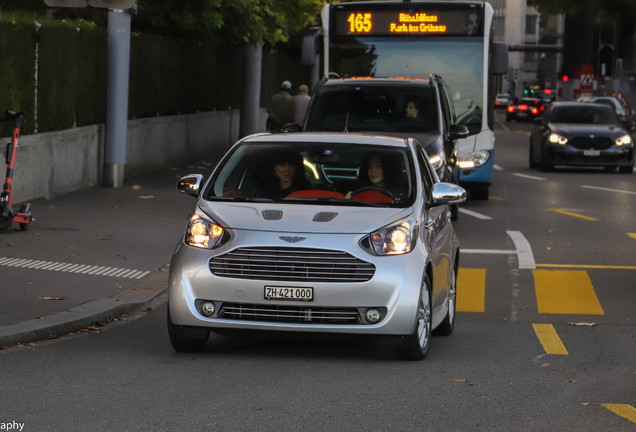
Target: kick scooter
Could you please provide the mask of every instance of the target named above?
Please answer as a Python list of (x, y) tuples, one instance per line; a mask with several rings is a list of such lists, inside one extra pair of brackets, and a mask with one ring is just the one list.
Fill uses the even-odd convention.
[(18, 142), (20, 135), (21, 124), (24, 116), (23, 112), (15, 112), (7, 110), (4, 117), (0, 122), (9, 121), (13, 121), (13, 134), (12, 141), (7, 144), (5, 156), (7, 167), (6, 177), (2, 192), (0, 195), (0, 231), (12, 226), (12, 222), (19, 223), (20, 229), (24, 231), (28, 229), (30, 223), (34, 221), (30, 208), (30, 204), (23, 204), (17, 214), (12, 208), (12, 186), (15, 163), (16, 152), (18, 147)]

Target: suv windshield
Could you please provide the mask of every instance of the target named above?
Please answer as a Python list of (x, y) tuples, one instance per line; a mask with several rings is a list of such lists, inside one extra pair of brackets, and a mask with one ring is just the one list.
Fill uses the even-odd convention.
[(346, 127), (349, 132), (355, 131), (416, 132), (429, 132), (438, 131), (437, 104), (433, 88), (422, 86), (383, 86), (379, 85), (367, 86), (345, 85), (325, 86), (314, 95), (314, 100), (305, 130), (310, 131), (344, 131)]
[(301, 203), (338, 205), (407, 207), (412, 204), (414, 195), (414, 177), (410, 153), (404, 148), (335, 143), (245, 143), (236, 148), (215, 175), (204, 196), (208, 200)]
[(588, 124), (616, 125), (620, 123), (618, 118), (614, 112), (611, 109), (600, 106), (595, 106), (592, 104), (587, 104), (584, 106), (566, 106), (554, 107), (549, 120), (552, 123)]

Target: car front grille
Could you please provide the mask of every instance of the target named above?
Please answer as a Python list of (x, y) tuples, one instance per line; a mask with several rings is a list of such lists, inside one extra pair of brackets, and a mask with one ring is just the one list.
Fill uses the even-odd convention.
[(612, 140), (608, 138), (604, 137), (595, 138), (583, 137), (576, 137), (572, 139), (571, 144), (575, 148), (580, 150), (584, 150), (593, 149), (600, 150), (609, 149), (613, 144)]
[(253, 279), (292, 282), (315, 282), (338, 283), (367, 282), (372, 278), (375, 272), (375, 265), (361, 260), (345, 252), (319, 249), (284, 247), (247, 247), (236, 249), (223, 255), (211, 258), (209, 262), (210, 269), (214, 276), (242, 279)]
[(259, 305), (257, 304), (240, 304), (224, 303), (219, 312), (218, 318), (223, 319), (251, 321), (296, 323), (301, 324), (361, 324), (358, 310), (354, 308), (316, 308), (285, 306)]

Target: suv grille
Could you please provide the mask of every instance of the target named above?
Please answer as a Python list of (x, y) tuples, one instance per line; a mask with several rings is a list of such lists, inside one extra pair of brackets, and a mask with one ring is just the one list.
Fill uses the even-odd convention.
[(572, 146), (580, 150), (585, 150), (592, 149), (600, 150), (609, 149), (613, 144), (612, 140), (608, 138), (604, 137), (597, 138), (581, 137), (576, 137), (572, 139)]
[(307, 324), (360, 324), (359, 313), (357, 309), (353, 308), (317, 308), (263, 305), (249, 304), (228, 304), (223, 305), (218, 315), (222, 319), (244, 320), (249, 321), (280, 322)]
[(220, 256), (211, 258), (209, 264), (211, 272), (216, 276), (243, 279), (256, 279), (298, 282), (342, 282), (346, 283), (357, 282), (365, 282), (371, 279), (375, 272), (375, 265), (361, 260), (345, 252), (319, 249), (279, 247), (250, 247), (248, 248), (239, 248)]

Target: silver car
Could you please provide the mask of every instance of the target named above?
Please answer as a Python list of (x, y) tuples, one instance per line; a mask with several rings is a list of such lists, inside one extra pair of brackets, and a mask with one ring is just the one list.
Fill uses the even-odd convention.
[(335, 133), (255, 134), (235, 143), (204, 185), (202, 175), (189, 175), (178, 182), (177, 189), (199, 199), (171, 261), (169, 287), (168, 331), (174, 349), (183, 353), (204, 350), (210, 331), (221, 333), (243, 330), (336, 333), (375, 335), (384, 346), (392, 347), (401, 359), (420, 360), (427, 354), (432, 330), (447, 336), (454, 328), (459, 244), (450, 220), (449, 204), (465, 201), (465, 191), (458, 186), (440, 182), (421, 144), (413, 139)]

